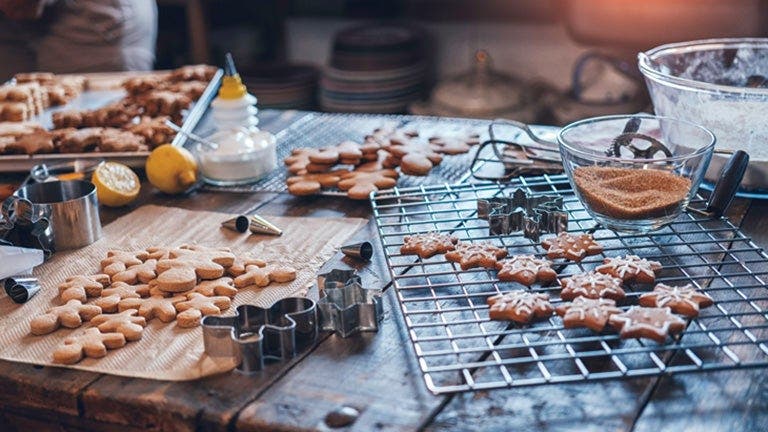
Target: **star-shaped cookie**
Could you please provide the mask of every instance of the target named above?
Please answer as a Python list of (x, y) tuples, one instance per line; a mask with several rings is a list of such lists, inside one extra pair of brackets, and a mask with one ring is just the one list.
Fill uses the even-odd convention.
[(574, 275), (560, 280), (562, 290), (560, 294), (561, 299), (566, 300), (572, 300), (579, 296), (581, 296), (592, 299), (603, 298), (608, 298), (616, 300), (624, 298), (626, 294), (621, 286), (622, 280), (610, 275), (589, 271), (589, 272)]
[(605, 258), (602, 265), (598, 266), (595, 271), (620, 278), (625, 282), (634, 281), (640, 283), (653, 283), (655, 280), (655, 273), (662, 268), (660, 263), (656, 261), (651, 261), (635, 255), (627, 255), (624, 257), (620, 257)]
[(640, 305), (648, 307), (668, 307), (674, 312), (689, 317), (694, 317), (698, 316), (700, 308), (705, 308), (714, 304), (713, 300), (708, 294), (696, 290), (693, 286), (689, 284), (682, 286), (671, 286), (660, 283), (656, 285), (653, 291), (640, 296), (639, 301)]
[(547, 238), (542, 241), (542, 245), (547, 251), (547, 257), (551, 259), (564, 258), (574, 261), (581, 261), (585, 256), (600, 254), (603, 250), (602, 245), (595, 241), (591, 234), (571, 234), (566, 232), (562, 232), (555, 237)]
[(459, 263), (462, 270), (466, 270), (477, 267), (495, 268), (498, 260), (507, 256), (507, 251), (488, 242), (480, 242), (472, 243), (460, 242), (455, 245), (454, 250), (450, 251), (445, 254), (445, 258), (449, 261)]
[(551, 262), (545, 259), (540, 259), (536, 258), (532, 255), (517, 255), (497, 263), (496, 267), (498, 271), (498, 280), (516, 282), (527, 286), (531, 286), (538, 281), (544, 284), (548, 284), (556, 280), (557, 274), (551, 267)]
[(612, 315), (609, 319), (609, 324), (620, 332), (620, 338), (644, 338), (654, 340), (659, 343), (664, 343), (668, 335), (673, 335), (682, 332), (685, 327), (685, 321), (676, 315), (671, 313), (671, 309), (667, 307), (661, 308), (652, 308), (640, 307), (634, 306), (624, 313)]
[(530, 292), (521, 290), (517, 290), (502, 294), (496, 295), (487, 299), (487, 302), (490, 307), (489, 312), (490, 319), (495, 320), (505, 320), (514, 321), (520, 323), (528, 323), (535, 319), (545, 318), (551, 316), (554, 310), (549, 301), (549, 297), (547, 294)]
[(556, 311), (563, 319), (565, 328), (585, 327), (597, 332), (603, 331), (611, 315), (618, 314), (623, 311), (616, 306), (615, 301), (608, 299), (601, 298), (597, 299), (591, 299), (579, 296), (574, 299), (572, 303), (564, 303), (556, 307)]
[(443, 254), (455, 249), (454, 245), (458, 242), (458, 238), (449, 234), (445, 234), (436, 232), (431, 232), (427, 233), (417, 234), (403, 237), (404, 244), (400, 247), (400, 253), (404, 255), (416, 254), (424, 260), (438, 254)]

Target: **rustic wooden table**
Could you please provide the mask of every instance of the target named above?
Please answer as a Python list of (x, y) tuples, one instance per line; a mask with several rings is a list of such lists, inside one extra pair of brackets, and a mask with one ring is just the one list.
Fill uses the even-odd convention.
[[(427, 391), (413, 356), (404, 325), (391, 291), (385, 295), (385, 315), (379, 333), (358, 335), (345, 339), (326, 334), (314, 349), (291, 362), (289, 367), (270, 367), (253, 377), (230, 373), (191, 382), (176, 383), (127, 378), (56, 368), (50, 368), (0, 361), (0, 431), (123, 430), (254, 430), (267, 431), (331, 429), (326, 416), (344, 406), (354, 407), (361, 413), (349, 427), (333, 430), (612, 430), (621, 431), (696, 430), (749, 431), (768, 430), (768, 382), (763, 369), (690, 374), (656, 378), (643, 378), (436, 396)], [(247, 194), (198, 193), (180, 197), (164, 196), (145, 184), (140, 200), (128, 209), (101, 209), (104, 225), (142, 204), (151, 203), (193, 209), (310, 217), (371, 217), (369, 203), (325, 198), (298, 199), (289, 195), (265, 193)], [(764, 201), (735, 200), (728, 214), (732, 221), (761, 246), (768, 244), (768, 203)], [(371, 275), (378, 275), (381, 286), (386, 287), (389, 278), (380, 253), (362, 270)], [(292, 113), (271, 113), (264, 128), (277, 131), (293, 119)], [(376, 233), (373, 220), (354, 237), (358, 239), (375, 239)], [(330, 262), (341, 262), (339, 255)]]

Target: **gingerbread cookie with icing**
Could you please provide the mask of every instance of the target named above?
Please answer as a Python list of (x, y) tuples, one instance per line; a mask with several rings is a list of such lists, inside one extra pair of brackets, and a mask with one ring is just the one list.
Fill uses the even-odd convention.
[(544, 284), (548, 284), (556, 280), (557, 274), (551, 267), (551, 262), (545, 259), (536, 258), (532, 255), (518, 255), (499, 262), (496, 265), (498, 272), (497, 276), (499, 280), (504, 281), (517, 282), (526, 286), (530, 286), (537, 282)]
[(626, 294), (622, 287), (622, 280), (618, 278), (606, 274), (591, 271), (587, 272), (560, 279), (560, 284), (562, 288), (560, 295), (561, 299), (566, 300), (572, 300), (579, 296), (592, 299), (603, 298), (607, 298), (617, 300), (624, 298)]
[(652, 261), (633, 255), (627, 255), (624, 257), (605, 258), (602, 265), (598, 266), (595, 271), (610, 275), (621, 279), (625, 282), (654, 283), (656, 274), (662, 267), (660, 263), (656, 261)]
[(496, 267), (498, 260), (507, 256), (507, 251), (488, 242), (481, 242), (471, 243), (461, 242), (457, 243), (452, 251), (446, 252), (445, 257), (447, 261), (458, 263), (463, 270), (467, 270), (471, 268), (482, 267), (491, 269)]
[(571, 234), (566, 232), (562, 232), (555, 237), (549, 238), (542, 241), (542, 245), (547, 251), (547, 257), (551, 259), (563, 258), (578, 262), (582, 260), (585, 256), (600, 254), (603, 250), (602, 245), (595, 241), (591, 234)]
[(672, 286), (659, 283), (655, 286), (653, 291), (648, 293), (642, 294), (639, 299), (639, 305), (647, 307), (669, 307), (675, 313), (692, 318), (698, 316), (701, 308), (705, 308), (713, 305), (714, 301), (711, 296), (703, 292), (696, 290), (690, 283), (683, 286)]
[(426, 259), (438, 254), (443, 254), (455, 249), (455, 245), (458, 241), (457, 237), (452, 235), (435, 232), (430, 232), (403, 237), (403, 244), (400, 249), (400, 253), (404, 255), (417, 254), (421, 259)]
[(652, 308), (642, 307), (635, 306), (620, 314), (612, 315), (609, 319), (609, 324), (619, 331), (621, 338), (643, 338), (653, 340), (661, 344), (665, 343), (668, 336), (678, 334), (684, 330), (685, 326), (685, 321), (676, 315), (672, 314), (671, 309), (667, 307), (661, 308), (656, 307)]
[(602, 332), (607, 324), (611, 315), (622, 313), (621, 309), (617, 307), (614, 300), (602, 298), (594, 299), (579, 296), (569, 303), (564, 303), (556, 307), (556, 313), (562, 317), (565, 328), (570, 328), (585, 327), (596, 332)]
[(490, 319), (497, 320), (514, 321), (520, 323), (528, 323), (536, 319), (546, 318), (552, 315), (554, 309), (549, 301), (549, 297), (547, 294), (530, 292), (521, 290), (517, 290), (502, 294), (498, 294), (487, 299), (487, 302), (490, 307), (489, 312)]

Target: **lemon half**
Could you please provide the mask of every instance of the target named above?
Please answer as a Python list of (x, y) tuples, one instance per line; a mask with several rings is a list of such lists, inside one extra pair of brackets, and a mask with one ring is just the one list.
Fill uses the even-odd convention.
[(101, 204), (111, 207), (118, 207), (130, 204), (138, 197), (140, 190), (140, 181), (137, 175), (128, 167), (122, 164), (113, 162), (106, 162), (98, 167), (93, 174), (92, 181), (96, 187), (98, 199)]

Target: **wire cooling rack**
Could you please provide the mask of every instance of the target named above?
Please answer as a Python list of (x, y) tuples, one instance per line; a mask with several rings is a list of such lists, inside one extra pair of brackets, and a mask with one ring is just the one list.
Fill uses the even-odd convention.
[[(486, 130), (490, 122), (485, 120), (456, 119), (398, 115), (333, 114), (311, 112), (303, 116), (286, 128), (276, 134), (278, 168), (256, 183), (240, 186), (219, 186), (207, 185), (203, 186), (204, 190), (226, 192), (286, 192), (285, 180), (290, 175), (282, 162), (294, 148), (305, 147), (322, 147), (337, 144), (345, 140), (360, 141), (375, 128), (389, 126), (418, 131), (422, 136), (443, 135), (458, 135), (468, 132), (479, 132), (483, 138), (487, 136)], [(433, 184), (458, 183), (466, 180), (470, 175), (469, 171), (476, 148), (466, 154), (446, 156), (441, 164), (434, 168), (428, 176), (401, 176), (398, 182), (398, 187), (413, 187)], [(326, 195), (342, 196), (346, 194), (337, 190), (322, 191)], [(513, 130), (510, 139), (516, 139), (521, 131)], [(549, 130), (554, 128), (537, 126), (538, 130)]]
[[(427, 387), (435, 394), (558, 383), (577, 382), (678, 373), (768, 366), (768, 292), (764, 280), (768, 266), (768, 255), (726, 219), (709, 219), (688, 211), (666, 227), (647, 235), (622, 235), (597, 227), (575, 197), (565, 175), (522, 178), (505, 185), (493, 184), (436, 185), (376, 192), (372, 199), (373, 211), (400, 306)], [(690, 283), (712, 295), (716, 305), (702, 310), (698, 318), (689, 320), (685, 332), (664, 344), (634, 339), (622, 340), (610, 330), (598, 334), (586, 329), (565, 329), (559, 316), (527, 325), (488, 320), (487, 297), (525, 287), (511, 282), (499, 282), (493, 270), (475, 269), (464, 271), (440, 255), (425, 260), (399, 253), (404, 235), (434, 231), (452, 233), (464, 241), (488, 240), (507, 248), (510, 255), (525, 254), (544, 255), (544, 249), (519, 235), (489, 236), (487, 222), (476, 219), (476, 199), (509, 194), (515, 187), (523, 187), (528, 193), (562, 194), (569, 217), (569, 232), (591, 231), (605, 249), (603, 255), (587, 257), (580, 263), (558, 262), (556, 268), (561, 278), (595, 268), (604, 257), (633, 254), (663, 263), (656, 282), (679, 285)], [(652, 285), (627, 285), (627, 297), (617, 304), (624, 309), (637, 303), (638, 295), (652, 289)], [(558, 287), (534, 285), (530, 290), (549, 294), (555, 307), (560, 303)], [(701, 199), (691, 205), (704, 207)]]

